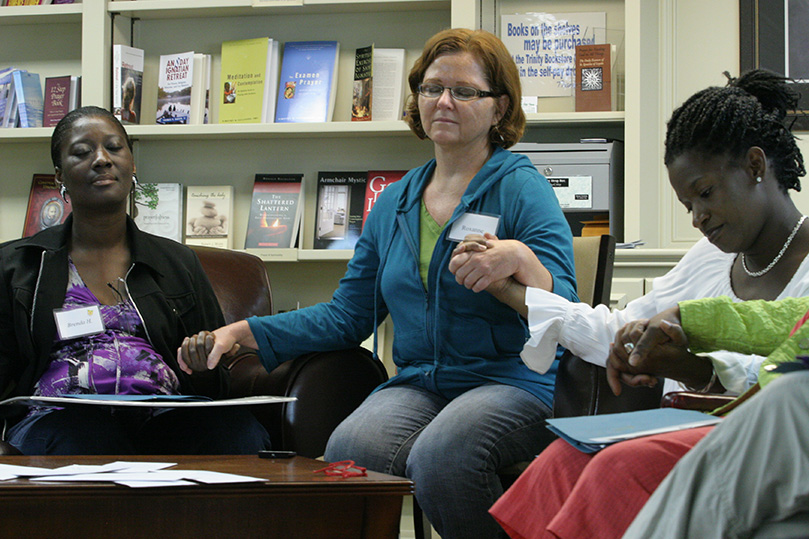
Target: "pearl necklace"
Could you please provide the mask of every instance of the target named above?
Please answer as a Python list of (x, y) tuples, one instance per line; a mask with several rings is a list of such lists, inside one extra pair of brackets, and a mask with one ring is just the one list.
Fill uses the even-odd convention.
[(752, 272), (747, 268), (745, 255), (743, 252), (741, 258), (742, 266), (747, 275), (754, 278), (760, 277), (769, 272), (782, 257), (791, 243), (803, 223), (808, 217), (805, 215), (800, 218), (782, 247), (780, 251), (770, 263), (763, 269), (759, 271)]

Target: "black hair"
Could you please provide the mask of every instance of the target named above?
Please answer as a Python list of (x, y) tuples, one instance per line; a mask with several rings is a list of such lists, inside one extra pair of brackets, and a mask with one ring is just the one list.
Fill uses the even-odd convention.
[(116, 124), (124, 136), (130, 151), (133, 151), (133, 144), (125, 129), (118, 119), (108, 110), (94, 106), (85, 106), (73, 110), (67, 113), (57, 124), (54, 129), (51, 139), (51, 156), (54, 167), (61, 167), (61, 152), (62, 146), (68, 134), (77, 120), (88, 117), (104, 117), (109, 119)]
[(796, 110), (799, 95), (790, 85), (791, 80), (767, 70), (758, 69), (746, 72), (737, 78), (732, 78), (725, 72), (729, 80), (725, 87), (710, 87), (693, 95), (673, 113), (668, 123), (665, 147), (664, 161), (667, 166), (684, 153), (692, 150), (708, 155), (726, 154), (732, 159), (741, 159), (753, 145), (761, 148), (774, 168), (776, 178), (785, 193), (790, 188), (801, 191), (800, 178), (805, 175), (803, 158), (790, 127), (786, 122), (787, 112)]

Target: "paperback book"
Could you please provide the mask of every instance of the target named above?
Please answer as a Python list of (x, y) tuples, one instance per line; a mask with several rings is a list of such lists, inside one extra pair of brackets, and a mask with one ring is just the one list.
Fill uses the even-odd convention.
[(316, 122), (326, 122), (331, 121), (333, 114), (339, 53), (339, 43), (335, 41), (306, 41), (304, 42), (287, 42), (284, 46), (283, 59), (278, 89), (278, 96), (275, 120), (280, 123)]
[(183, 194), (182, 185), (178, 183), (141, 183), (136, 189), (131, 200), (132, 205), (131, 213), (135, 222), (141, 230), (159, 236), (182, 242), (182, 224)]
[(401, 179), (407, 172), (406, 170), (388, 170), (386, 171), (369, 171), (367, 175), (367, 181), (365, 193), (362, 224), (363, 229), (368, 216), (382, 191), (389, 185)]
[(70, 203), (62, 198), (56, 183), (54, 174), (34, 174), (30, 190), (25, 222), (22, 237), (27, 237), (47, 228), (57, 225), (62, 224), (70, 213), (71, 209)]
[(252, 200), (244, 248), (294, 248), (298, 237), (302, 208), (302, 174), (256, 174), (253, 191)]
[(43, 123), (43, 110), (44, 104), (42, 87), (39, 74), (15, 69), (12, 73), (12, 85), (15, 96), (17, 113), (17, 118), (16, 123), (18, 127), (42, 127)]
[(405, 48), (373, 48), (372, 115), (372, 119), (377, 121), (392, 120), (401, 120), (403, 116), (405, 89), (406, 85), (405, 72)]
[(315, 249), (353, 249), (361, 233), (362, 229), (367, 178), (367, 171), (341, 172), (318, 172), (317, 207), (315, 233), (313, 245)]
[(595, 111), (608, 111), (613, 110), (613, 95), (611, 79), (611, 44), (596, 44), (594, 45), (582, 45), (576, 47), (576, 81), (575, 104), (577, 112)]
[(232, 248), (232, 225), (231, 218), (233, 211), (233, 187), (229, 185), (222, 186), (188, 186), (186, 190), (186, 224), (185, 243), (189, 245), (197, 245), (229, 249)]
[(0, 128), (4, 127), (4, 120), (8, 110), (9, 98), (11, 91), (11, 84), (12, 78), (11, 74), (14, 68), (7, 68), (3, 69), (0, 69)]
[(156, 122), (160, 124), (189, 124), (192, 106), (191, 97), (193, 82), (194, 58), (194, 51), (165, 55), (161, 55), (159, 59)]
[(353, 83), (352, 98), (351, 121), (370, 121), (372, 118), (372, 95), (373, 73), (373, 46), (369, 46), (356, 49), (355, 56), (354, 78)]
[(77, 108), (80, 98), (80, 89), (79, 87), (81, 78), (76, 76), (63, 76), (59, 77), (50, 77), (45, 79), (43, 123), (43, 127), (54, 127), (68, 112)]
[(253, 123), (272, 122), (275, 97), (275, 88), (277, 81), (279, 47), (277, 42), (270, 38), (249, 39), (223, 42), (221, 50), (221, 71), (222, 99), (219, 110), (219, 123)]
[(113, 100), (113, 114), (124, 124), (140, 124), (141, 100), (143, 80), (144, 53), (143, 49), (117, 44), (113, 46), (112, 90)]

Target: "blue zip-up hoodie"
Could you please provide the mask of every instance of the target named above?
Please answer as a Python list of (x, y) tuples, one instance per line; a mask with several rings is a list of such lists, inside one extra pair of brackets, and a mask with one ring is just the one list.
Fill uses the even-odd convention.
[(390, 314), (394, 325), (393, 359), (399, 372), (384, 385), (411, 383), (451, 398), (467, 390), (493, 381), (523, 388), (551, 405), (557, 364), (542, 375), (524, 366), (519, 355), (529, 335), (524, 318), (486, 292), (475, 293), (458, 284), (447, 266), (456, 243), (446, 239), (453, 223), (466, 212), (501, 216), (496, 235), (502, 239), (517, 239), (530, 247), (553, 276), (555, 294), (576, 301), (571, 232), (548, 181), (538, 173), (527, 157), (498, 148), (471, 182), (437, 242), (430, 262), (427, 291), (419, 273), (419, 231), (422, 194), (435, 169), (435, 160), (410, 171), (403, 179), (387, 187), (370, 213), (346, 273), (330, 302), (269, 317), (254, 317), (247, 320), (259, 346), (261, 358), (267, 370), (306, 352), (340, 349), (358, 345)]

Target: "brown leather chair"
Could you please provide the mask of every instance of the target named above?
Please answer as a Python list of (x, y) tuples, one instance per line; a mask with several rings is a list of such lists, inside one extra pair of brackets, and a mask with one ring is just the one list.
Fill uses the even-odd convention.
[[(387, 380), (387, 373), (381, 361), (374, 359), (370, 352), (360, 347), (346, 350), (310, 353), (284, 363), (268, 374), (254, 351), (247, 351), (226, 362), (231, 378), (230, 398), (258, 395), (292, 396), (298, 399), (294, 402), (253, 407), (253, 412), (269, 432), (274, 448), (294, 451), (303, 456), (318, 457), (322, 455), (329, 437), (338, 424), (346, 417), (380, 384)], [(260, 316), (273, 314), (271, 288), (264, 262), (254, 255), (242, 252), (193, 246), (220, 302), (227, 323), (256, 315)]]
[[(294, 450), (300, 455), (314, 458), (322, 455), (331, 432), (346, 417), (380, 384), (388, 379), (384, 366), (365, 349), (358, 347), (346, 350), (310, 353), (282, 364), (271, 372), (267, 372), (254, 351), (246, 350), (224, 363), (231, 376), (230, 398), (256, 395), (297, 396), (296, 402), (255, 406), (252, 411), (269, 432), (274, 449)], [(269, 315), (273, 313), (271, 287), (264, 262), (254, 255), (236, 251), (193, 246), (209, 279), (228, 323), (256, 315)], [(0, 455), (20, 453), (5, 442), (0, 442)]]

